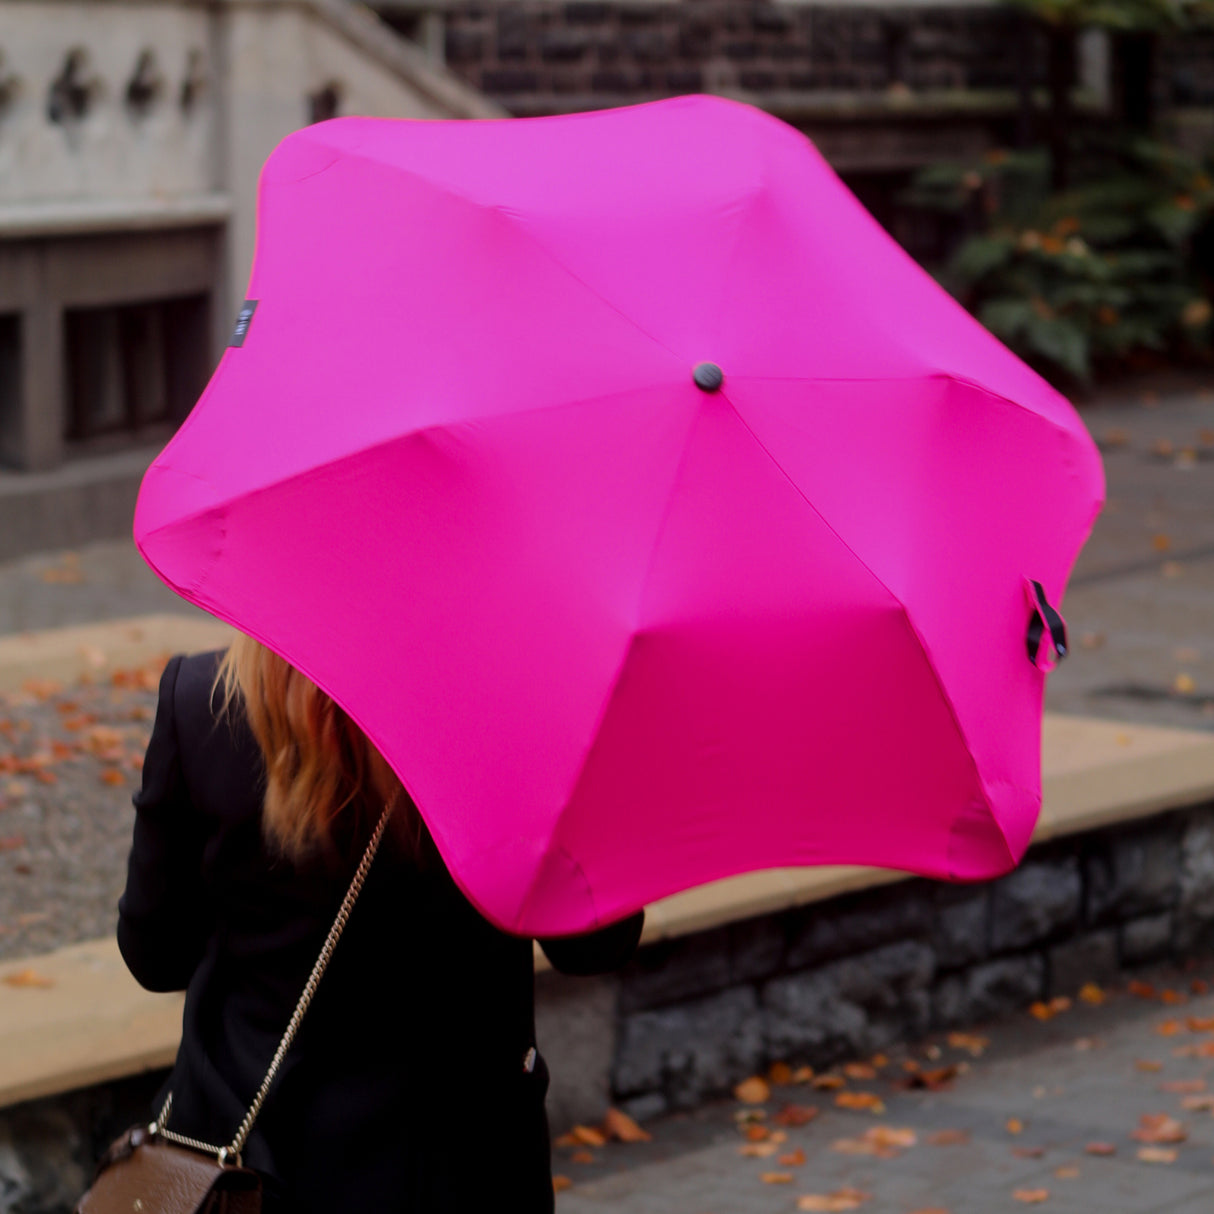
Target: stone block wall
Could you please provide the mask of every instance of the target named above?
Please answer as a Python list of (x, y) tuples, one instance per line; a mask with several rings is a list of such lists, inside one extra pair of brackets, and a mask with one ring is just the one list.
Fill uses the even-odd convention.
[(879, 91), (897, 83), (916, 90), (1014, 88), (1015, 60), (1006, 50), (1017, 17), (1004, 6), (888, 8), (774, 4), (741, 0), (688, 0), (653, 3), (528, 0), (508, 4), (466, 0), (444, 8), (447, 63), (468, 81), (507, 105), (520, 94), (551, 95), (555, 110), (568, 95), (651, 96), (730, 88), (759, 92), (810, 90)]
[[(681, 93), (737, 89), (761, 95), (843, 92), (875, 93), (904, 88), (917, 93), (938, 90), (1004, 90), (1017, 88), (1017, 73), (1027, 62), (1029, 83), (1044, 85), (1046, 48), (1040, 35), (1031, 33), (1012, 6), (1001, 4), (790, 4), (761, 0), (453, 0), (442, 8), (445, 60), (463, 78), (515, 112), (560, 112), (569, 106), (610, 105)], [(1159, 109), (1214, 107), (1214, 29), (1159, 38), (1155, 58)], [(417, 2), (396, 7), (393, 0), (380, 0), (384, 18), (411, 36), (418, 34)]]
[(976, 1024), (1057, 994), (1072, 994), (1086, 981), (1105, 982), (1138, 965), (1204, 952), (1214, 927), (1214, 808), (1205, 807), (1036, 847), (1020, 868), (1001, 880), (968, 888), (913, 880), (648, 946), (620, 976), (616, 1046), (611, 1081), (614, 1098), (639, 1117), (692, 1106), (777, 1060), (823, 1066), (923, 1036), (927, 1031)]
[[(910, 880), (649, 945), (618, 975), (583, 979), (543, 973), (537, 983), (537, 1037), (553, 1075), (548, 1111), (555, 1132), (598, 1119), (610, 1101), (642, 1119), (697, 1105), (777, 1060), (823, 1067), (920, 1038), (932, 1030), (975, 1025), (1057, 994), (1072, 994), (1085, 982), (1105, 983), (1148, 963), (1182, 959), (1207, 951), (1214, 940), (1214, 804), (1069, 838), (1034, 848), (1017, 871), (995, 882), (965, 887)], [(145, 1116), (164, 1074), (138, 1076), (0, 1111), (0, 1214), (69, 1214), (101, 1151), (120, 1131)]]

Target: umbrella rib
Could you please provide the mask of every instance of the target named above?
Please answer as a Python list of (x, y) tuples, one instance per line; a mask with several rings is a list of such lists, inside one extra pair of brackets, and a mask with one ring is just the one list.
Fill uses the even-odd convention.
[[(680, 355), (657, 337), (644, 328), (640, 323), (608, 298), (567, 265), (537, 236), (524, 225), (515, 222), (514, 229), (518, 231), (547, 257), (551, 263), (585, 289), (589, 294), (618, 315), (640, 334), (681, 363), (685, 361)], [(509, 218), (514, 218), (514, 212), (501, 206), (494, 208)]]
[[(325, 462), (310, 463), (286, 476), (253, 487), (229, 491), (227, 495), (173, 518), (148, 532), (149, 538), (222, 508), (237, 499), (243, 501), (326, 472), (400, 442), (477, 423), (481, 418), (470, 416), (439, 422), (431, 422), (400, 434), (393, 434)], [(585, 407), (597, 403), (651, 390), (656, 384), (638, 384), (632, 388), (510, 410), (509, 417), (516, 418), (536, 414)], [(171, 445), (151, 465), (215, 488), (213, 483), (195, 473), (179, 469), (172, 464), (162, 462), (164, 454), (171, 452)]]
[[(682, 363), (682, 357), (650, 332), (558, 258), (544, 242), (522, 223), (518, 222), (518, 213), (506, 204), (484, 202), (463, 192), (450, 182), (428, 177), (404, 165), (392, 164), (392, 170), (410, 177), (424, 185), (430, 186), (474, 208), (493, 211), (510, 221), (512, 229), (519, 233), (543, 253), (550, 262), (580, 285), (593, 297), (616, 313), (644, 337)], [(365, 161), (379, 167), (384, 163), (356, 149), (350, 149), (345, 152), (348, 157)]]
[(759, 448), (822, 523), (845, 549), (885, 592), (898, 607), (910, 630), (921, 647), (933, 681), (960, 738), (978, 787), (985, 792), (985, 785), (955, 705), (929, 656), (930, 648), (911, 617), (905, 605), (871, 566), (858, 554), (788, 473), (747, 422), (725, 392), (721, 392), (741, 425)]
[(671, 483), (640, 582), (632, 628), (595, 719), (590, 742), (577, 765), (568, 796), (558, 818), (558, 824), (568, 809), (582, 781), (587, 766), (598, 744), (602, 727), (635, 644), (641, 609), (660, 544), (667, 527), (683, 470), (689, 457), (692, 437), (700, 421), (701, 411), (697, 410), (685, 437), (678, 461), (671, 479)]
[(728, 255), (718, 259), (721, 269), (718, 294), (711, 312), (706, 313), (707, 320), (706, 331), (714, 334), (719, 332), (717, 324), (721, 310), (727, 298), (727, 288), (731, 280), (731, 262), (736, 258), (746, 224), (764, 196), (764, 189), (768, 183), (766, 157), (760, 161), (758, 185), (748, 192), (746, 204), (738, 208), (736, 222)]

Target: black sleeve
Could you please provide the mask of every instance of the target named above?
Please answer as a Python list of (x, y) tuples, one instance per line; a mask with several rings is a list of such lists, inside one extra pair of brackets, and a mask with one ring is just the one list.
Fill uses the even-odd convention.
[(160, 682), (157, 712), (142, 771), (142, 789), (133, 797), (136, 814), (125, 889), (120, 899), (117, 938), (121, 953), (136, 981), (151, 991), (185, 990), (202, 956), (211, 930), (202, 884), (202, 853), (210, 831), (191, 801), (183, 775), (175, 719), (174, 697), (181, 656), (171, 659)]
[(631, 958), (639, 942), (644, 923), (644, 910), (604, 928), (583, 935), (540, 940), (541, 947), (555, 969), (568, 975), (583, 976), (609, 972), (620, 968)]

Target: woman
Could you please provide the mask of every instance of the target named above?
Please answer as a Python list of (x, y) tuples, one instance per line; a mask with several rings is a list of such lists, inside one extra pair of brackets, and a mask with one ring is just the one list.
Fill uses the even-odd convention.
[[(505, 1201), (511, 1210), (546, 1211), (553, 1207), (543, 1059), (535, 1052), (532, 941), (504, 934), (481, 917), (452, 882), (415, 808), (382, 758), (342, 710), (304, 676), (258, 643), (241, 636), (226, 653), (172, 658), (162, 677), (157, 715), (143, 770), (126, 888), (119, 905), (118, 945), (136, 980), (153, 991), (186, 989), (182, 1042), (164, 1094), (173, 1093), (169, 1128), (206, 1142), (228, 1144), (259, 1086), (383, 806), (393, 804), (388, 830), (342, 937), (244, 1150), (244, 1162), (266, 1177), (267, 1208), (286, 1212), (469, 1211)], [(600, 973), (623, 964), (638, 944), (641, 914), (591, 935), (542, 943), (555, 967), (569, 973)]]

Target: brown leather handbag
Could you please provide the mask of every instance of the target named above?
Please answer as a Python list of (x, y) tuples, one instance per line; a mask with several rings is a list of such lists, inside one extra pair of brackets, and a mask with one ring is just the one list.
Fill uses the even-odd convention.
[(171, 1091), (157, 1119), (149, 1125), (133, 1127), (112, 1144), (99, 1163), (92, 1185), (75, 1207), (75, 1214), (261, 1214), (262, 1184), (257, 1172), (242, 1165), (241, 1153), (282, 1062), (295, 1037), (367, 875), (393, 807), (390, 803), (381, 815), (261, 1085), (232, 1142), (224, 1148), (196, 1140), (166, 1128), (172, 1109)]

